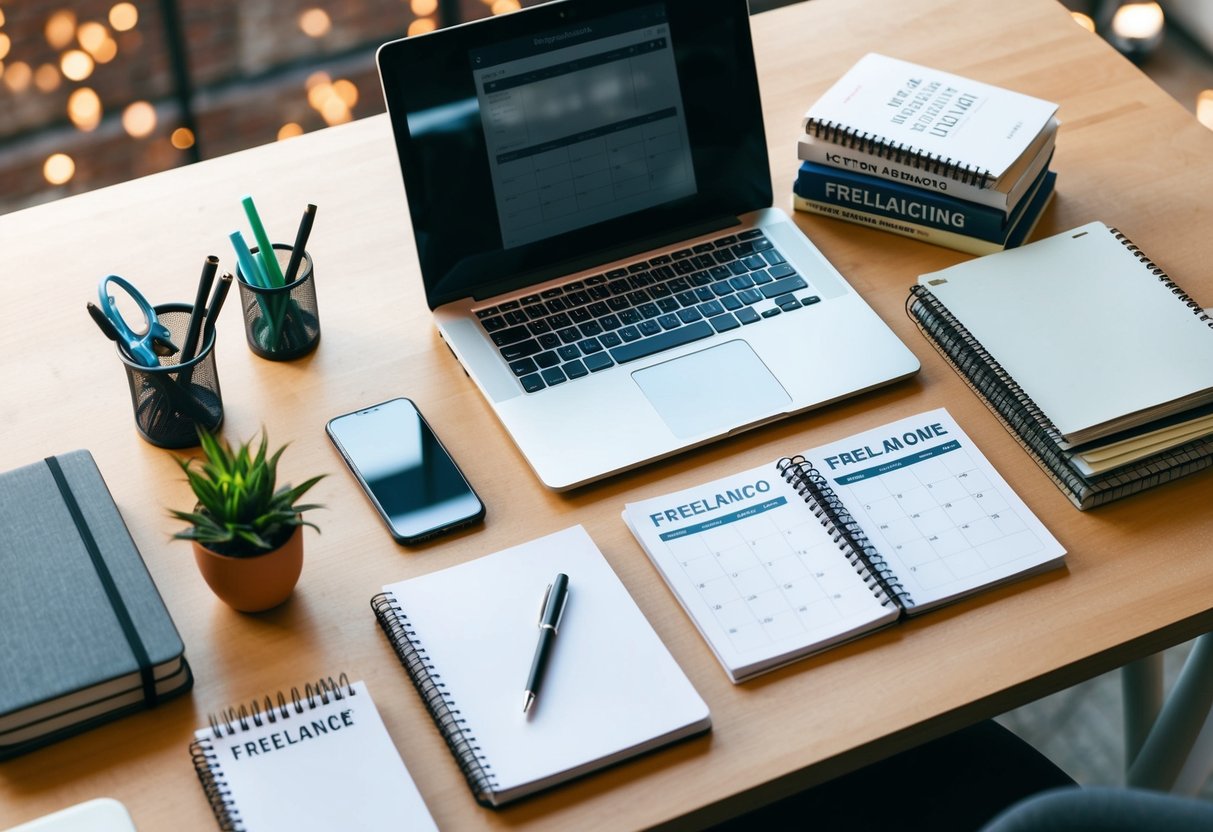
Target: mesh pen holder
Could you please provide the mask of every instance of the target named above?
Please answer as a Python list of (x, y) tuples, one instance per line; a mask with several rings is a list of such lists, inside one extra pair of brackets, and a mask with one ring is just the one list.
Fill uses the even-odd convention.
[[(250, 349), (261, 358), (280, 361), (298, 358), (314, 350), (319, 343), (320, 329), (315, 290), (313, 260), (305, 250), (301, 259), (297, 279), (282, 287), (267, 288), (251, 285), (238, 267), (236, 275), (241, 297), (246, 336)], [(280, 267), (284, 273), (293, 249), (289, 244), (272, 244)], [(252, 253), (256, 255), (259, 249), (253, 248)]]
[[(193, 359), (179, 364), (180, 352), (160, 358), (160, 365), (155, 367), (143, 366), (132, 361), (119, 350), (118, 354), (124, 365), (131, 393), (136, 426), (141, 436), (150, 443), (159, 447), (177, 449), (198, 445), (197, 427), (201, 426), (211, 432), (217, 431), (223, 420), (223, 407), (214, 356), (215, 336), (213, 330)], [(192, 308), (190, 304), (174, 303), (154, 306), (159, 321), (168, 328), (172, 341), (180, 347), (185, 343)]]

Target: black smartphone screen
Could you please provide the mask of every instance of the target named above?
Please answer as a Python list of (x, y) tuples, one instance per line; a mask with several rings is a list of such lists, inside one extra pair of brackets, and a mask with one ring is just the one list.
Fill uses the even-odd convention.
[(412, 402), (407, 399), (399, 398), (334, 418), (326, 425), (330, 437), (370, 497), (396, 539), (402, 542), (413, 542), (484, 517), (483, 504)]

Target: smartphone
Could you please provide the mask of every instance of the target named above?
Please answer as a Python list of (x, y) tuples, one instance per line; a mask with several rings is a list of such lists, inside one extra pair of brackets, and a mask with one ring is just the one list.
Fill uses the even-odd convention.
[(326, 424), (326, 432), (379, 513), (397, 542), (405, 544), (417, 543), (442, 533), (478, 522), (485, 517), (485, 507), (412, 401), (405, 398), (398, 398), (335, 417)]

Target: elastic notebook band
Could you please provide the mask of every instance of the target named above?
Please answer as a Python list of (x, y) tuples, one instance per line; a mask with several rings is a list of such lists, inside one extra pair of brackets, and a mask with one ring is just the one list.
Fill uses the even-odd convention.
[(843, 550), (851, 566), (856, 569), (868, 588), (874, 592), (883, 606), (896, 605), (904, 612), (914, 605), (914, 601), (895, 575), (828, 482), (804, 456), (780, 459), (776, 465), (780, 474), (805, 501), (833, 539)]
[(371, 599), (371, 606), (379, 623), (461, 769), (477, 802), (484, 807), (493, 808), (492, 795), (497, 788), (491, 766), (483, 755), (474, 735), (462, 716), (407, 619), (392, 596), (381, 592)]
[(95, 570), (138, 666), (145, 701), (149, 707), (156, 706), (158, 699), (153, 668), (149, 655), (94, 537), (86, 522), (82, 511), (57, 459), (53, 456), (44, 458), (76, 527), (77, 531), (89, 554)]

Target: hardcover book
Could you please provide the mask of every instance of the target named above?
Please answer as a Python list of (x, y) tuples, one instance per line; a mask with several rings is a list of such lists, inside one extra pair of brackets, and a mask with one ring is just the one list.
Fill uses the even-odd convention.
[(0, 759), (12, 757), (187, 691), (193, 682), (181, 639), (89, 451), (79, 449), (0, 474), (0, 574), (0, 648), (7, 670), (0, 692)]
[(1056, 173), (1045, 170), (1028, 199), (1020, 204), (1001, 236), (992, 240), (970, 234), (941, 227), (943, 223), (927, 224), (916, 217), (906, 218), (897, 214), (893, 207), (910, 204), (904, 199), (878, 201), (881, 212), (864, 203), (877, 201), (864, 192), (854, 191), (860, 196), (858, 208), (854, 200), (847, 201), (812, 199), (802, 195), (798, 186), (793, 193), (793, 206), (795, 210), (823, 215), (863, 225), (940, 246), (977, 255), (985, 255), (1020, 246), (1031, 236), (1054, 194)]
[[(852, 207), (989, 241), (1004, 241), (1008, 231), (1023, 214), (1026, 202), (1009, 214), (987, 206), (904, 184), (807, 161), (801, 163), (793, 187), (793, 192), (808, 199)], [(1046, 178), (1043, 170), (1032, 186), (1036, 186)]]

